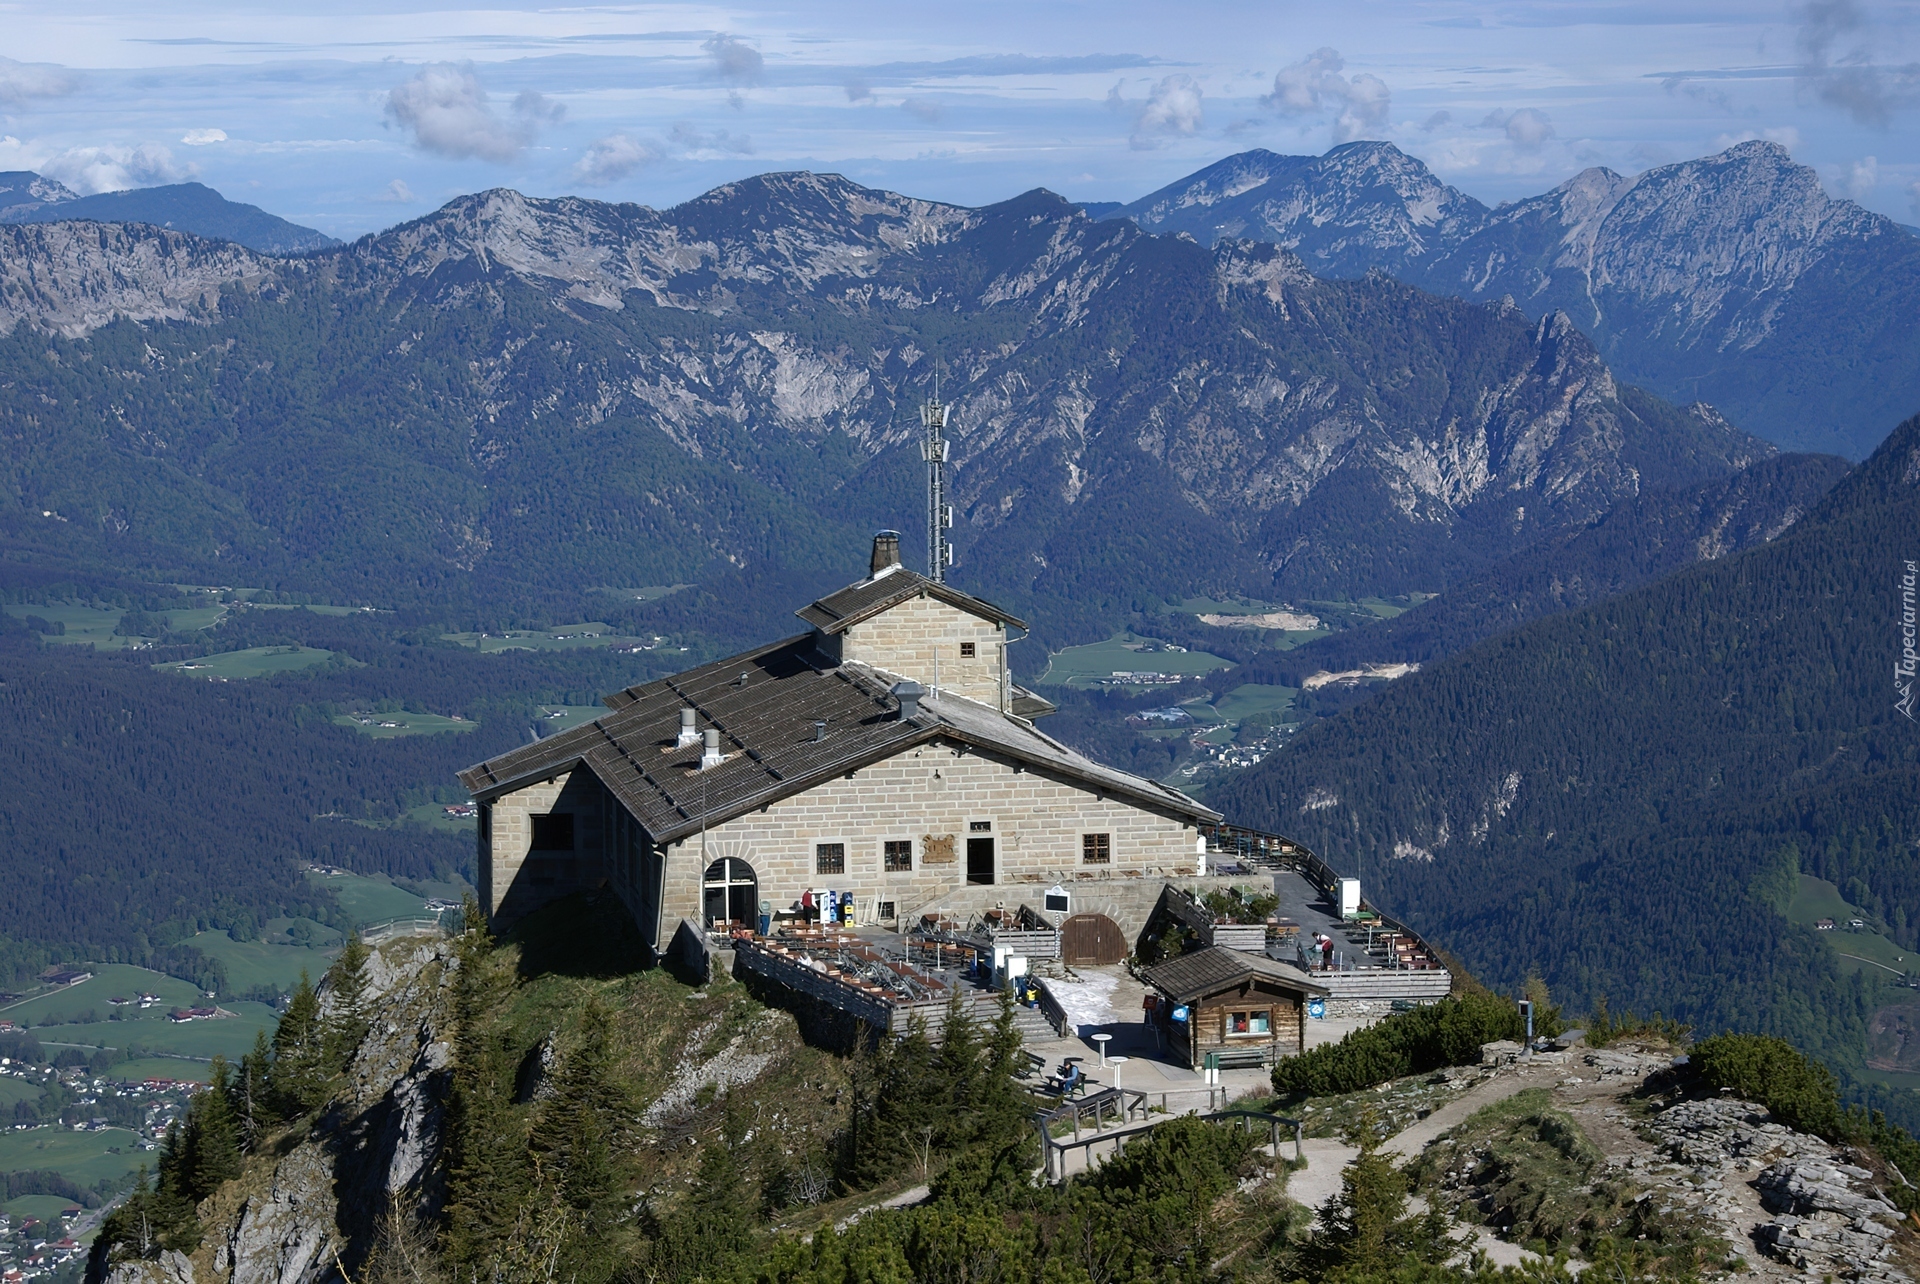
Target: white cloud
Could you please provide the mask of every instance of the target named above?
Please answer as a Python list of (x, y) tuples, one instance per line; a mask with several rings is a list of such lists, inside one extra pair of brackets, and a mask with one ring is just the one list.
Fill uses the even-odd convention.
[(565, 108), (533, 91), (524, 91), (515, 98), (509, 119), (496, 114), (486, 92), (470, 67), (441, 64), (428, 67), (389, 93), (385, 113), (394, 122), (412, 132), (417, 146), (456, 159), (476, 158), (496, 162), (512, 161), (531, 142), (540, 126), (560, 120)]
[(761, 84), (764, 70), (764, 59), (757, 50), (730, 34), (721, 33), (710, 38), (701, 45), (712, 60), (712, 72), (729, 87), (728, 101), (738, 110), (745, 103), (740, 89)]
[(191, 146), (204, 146), (228, 141), (228, 136), (224, 130), (216, 128), (189, 129), (180, 140), (183, 144)]
[(1867, 156), (1851, 163), (1846, 169), (1842, 182), (1842, 189), (1848, 197), (1857, 201), (1862, 200), (1878, 185), (1878, 162), (1875, 156)]
[(198, 176), (198, 166), (177, 164), (169, 149), (156, 144), (144, 143), (134, 147), (111, 145), (71, 148), (42, 162), (38, 170), (46, 176), (57, 179), (83, 196), (138, 187), (181, 182)]
[(47, 65), (23, 63), (0, 56), (0, 103), (16, 107), (27, 107), (32, 99), (56, 97), (72, 92), (75, 86), (74, 79), (61, 68)]
[(689, 122), (675, 122), (669, 136), (672, 142), (690, 152), (700, 151), (742, 155), (752, 155), (754, 148), (749, 136), (723, 130), (703, 132)]
[(1307, 115), (1337, 109), (1333, 133), (1336, 144), (1383, 133), (1390, 107), (1391, 91), (1385, 83), (1371, 74), (1361, 73), (1349, 78), (1341, 75), (1345, 59), (1332, 47), (1322, 47), (1298, 62), (1282, 68), (1275, 76), (1272, 93), (1262, 98), (1263, 105), (1287, 115)]
[(1423, 132), (1430, 133), (1434, 130), (1452, 122), (1451, 112), (1444, 110), (1440, 110), (1431, 114), (1420, 127)]
[(1166, 135), (1193, 135), (1202, 123), (1202, 92), (1197, 82), (1187, 74), (1177, 73), (1165, 77), (1155, 85), (1135, 118), (1130, 144), (1136, 151), (1157, 147)]
[(603, 186), (618, 181), (659, 158), (658, 150), (650, 144), (625, 133), (615, 133), (595, 141), (572, 169), (573, 178), (591, 186)]
[(412, 204), (418, 199), (410, 187), (403, 179), (395, 178), (377, 195), (373, 198), (377, 203)]
[(858, 102), (870, 100), (874, 97), (871, 85), (864, 79), (857, 77), (851, 77), (845, 82), (843, 87), (849, 102)]
[(1517, 150), (1524, 153), (1538, 152), (1545, 144), (1557, 135), (1549, 115), (1534, 108), (1523, 108), (1512, 112), (1496, 108), (1479, 122), (1479, 127), (1501, 131)]
[(943, 109), (937, 101), (924, 98), (906, 98), (901, 105), (903, 110), (917, 119), (929, 123), (937, 122), (943, 114)]
[(1811, 0), (1798, 11), (1802, 22), (1795, 41), (1801, 58), (1799, 85), (1826, 103), (1845, 111), (1861, 124), (1888, 127), (1895, 113), (1920, 103), (1920, 63), (1882, 64), (1876, 59), (1887, 50), (1887, 36), (1868, 20), (1854, 0)]

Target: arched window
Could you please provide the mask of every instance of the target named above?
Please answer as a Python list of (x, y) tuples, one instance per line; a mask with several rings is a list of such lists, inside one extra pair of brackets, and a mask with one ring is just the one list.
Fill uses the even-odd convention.
[(723, 858), (714, 862), (706, 869), (703, 881), (705, 917), (709, 926), (726, 921), (758, 927), (757, 877), (748, 862), (735, 858)]

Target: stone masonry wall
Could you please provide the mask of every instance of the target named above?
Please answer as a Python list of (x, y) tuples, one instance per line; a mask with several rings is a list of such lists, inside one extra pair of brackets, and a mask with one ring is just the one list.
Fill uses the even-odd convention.
[[(1004, 711), (1007, 707), (1003, 667), (1004, 634), (1001, 626), (929, 597), (910, 599), (840, 634), (839, 657), (912, 678), (928, 688), (937, 686)], [(976, 654), (971, 658), (961, 656), (962, 643), (973, 642)]]
[[(993, 836), (996, 846), (995, 885), (1007, 886), (1006, 902), (1037, 901), (1038, 891), (1057, 881), (1091, 897), (1098, 880), (1191, 875), (1196, 832), (1183, 821), (1155, 813), (971, 750), (935, 743), (917, 748), (730, 822), (677, 844), (668, 852), (664, 904), (667, 919), (702, 913), (701, 879), (708, 863), (730, 856), (750, 863), (760, 881), (760, 897), (787, 911), (807, 889), (852, 890), (858, 914), (871, 921), (877, 902), (889, 902), (903, 915), (965, 885), (967, 838)], [(1082, 863), (1082, 835), (1091, 832), (1111, 834), (1112, 863), (1093, 867)], [(885, 872), (882, 845), (887, 839), (912, 841), (914, 868), (909, 872)], [(816, 844), (845, 844), (845, 873), (821, 874), (816, 869)]]
[[(582, 769), (502, 795), (491, 803), (488, 841), (480, 854), (480, 893), (491, 922), (498, 928), (507, 927), (541, 904), (598, 885), (605, 877), (602, 836), (604, 790), (592, 772)], [(565, 811), (574, 814), (574, 850), (570, 852), (532, 852), (533, 816)]]

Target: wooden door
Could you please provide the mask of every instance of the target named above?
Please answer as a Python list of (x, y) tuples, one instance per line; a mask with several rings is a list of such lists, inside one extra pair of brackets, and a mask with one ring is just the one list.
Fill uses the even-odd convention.
[(1124, 934), (1116, 923), (1104, 915), (1087, 913), (1071, 916), (1062, 926), (1062, 958), (1069, 965), (1106, 965), (1122, 962), (1129, 952)]

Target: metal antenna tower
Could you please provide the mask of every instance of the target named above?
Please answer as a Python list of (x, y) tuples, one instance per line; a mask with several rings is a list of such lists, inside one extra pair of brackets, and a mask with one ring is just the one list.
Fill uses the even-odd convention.
[(949, 457), (950, 443), (942, 435), (947, 423), (948, 407), (939, 401), (937, 373), (934, 394), (920, 409), (926, 433), (921, 449), (928, 468), (927, 542), (929, 560), (929, 577), (937, 583), (944, 583), (946, 569), (953, 564), (953, 549), (946, 536), (953, 523), (952, 507), (946, 501), (944, 467)]

